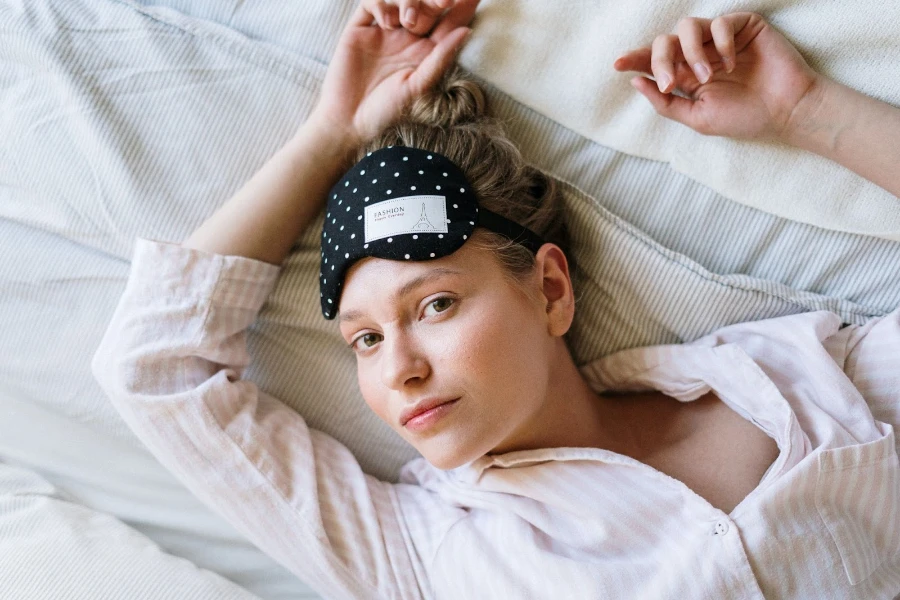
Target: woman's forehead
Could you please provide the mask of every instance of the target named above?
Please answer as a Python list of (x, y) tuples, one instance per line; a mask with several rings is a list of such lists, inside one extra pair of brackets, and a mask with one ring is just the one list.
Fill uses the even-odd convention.
[(347, 320), (347, 313), (357, 312), (374, 302), (392, 302), (426, 284), (449, 278), (468, 281), (478, 281), (490, 276), (491, 263), (489, 251), (466, 244), (453, 254), (430, 261), (399, 261), (374, 257), (367, 257), (352, 265), (346, 275), (339, 307), (342, 320)]

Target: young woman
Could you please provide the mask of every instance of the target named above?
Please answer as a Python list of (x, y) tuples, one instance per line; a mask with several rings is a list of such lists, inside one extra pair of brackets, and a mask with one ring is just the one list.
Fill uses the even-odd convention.
[[(310, 119), (255, 177), (181, 245), (138, 240), (128, 287), (93, 363), (95, 374), (129, 425), (166, 466), (255, 543), (329, 598), (893, 598), (900, 590), (900, 471), (893, 426), (900, 424), (900, 310), (861, 327), (841, 327), (836, 314), (812, 313), (728, 327), (690, 344), (626, 350), (577, 369), (563, 341), (575, 311), (563, 226), (553, 183), (528, 166), (484, 110), (484, 95), (475, 84), (453, 76), (441, 81), (465, 37), (478, 0), (363, 1), (343, 34)], [(654, 74), (631, 82), (661, 114), (708, 134), (776, 140), (825, 155), (900, 196), (900, 111), (841, 86), (812, 71), (792, 46), (757, 14), (734, 13), (712, 20), (684, 19), (676, 31), (620, 58), (614, 68)], [(277, 279), (279, 263), (325, 203), (320, 284), (323, 315), (339, 319), (341, 333), (357, 356), (360, 389), (371, 409), (424, 456), (406, 465), (398, 485), (363, 475), (352, 455), (334, 439), (307, 428), (302, 417), (239, 376), (248, 362), (244, 335)]]

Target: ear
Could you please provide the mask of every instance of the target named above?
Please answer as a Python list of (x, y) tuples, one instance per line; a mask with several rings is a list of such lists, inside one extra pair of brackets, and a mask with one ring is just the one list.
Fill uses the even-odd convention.
[(573, 288), (569, 271), (568, 262), (564, 253), (557, 245), (550, 243), (545, 243), (539, 250), (536, 256), (535, 272), (541, 277), (541, 288), (542, 296), (541, 300), (545, 302), (548, 321), (549, 334), (560, 337), (568, 331), (574, 318), (575, 301)]

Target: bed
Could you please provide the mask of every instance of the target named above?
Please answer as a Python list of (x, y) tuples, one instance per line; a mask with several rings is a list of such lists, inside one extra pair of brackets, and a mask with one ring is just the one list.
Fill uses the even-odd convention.
[[(339, 32), (356, 4), (348, 0), (283, 3), (266, 0), (0, 0), (0, 339), (0, 587), (4, 598), (253, 599), (320, 598), (315, 591), (246, 541), (216, 513), (199, 502), (144, 449), (112, 409), (90, 374), (90, 360), (125, 285), (135, 237), (180, 241), (232, 194), (287, 138), (311, 109)], [(578, 312), (569, 343), (579, 364), (626, 347), (693, 340), (725, 324), (814, 310), (834, 310), (845, 323), (860, 323), (900, 306), (900, 200), (846, 172), (784, 148), (703, 139), (661, 121), (609, 66), (618, 51), (645, 44), (684, 15), (711, 15), (732, 7), (728, 2), (674, 3), (661, 12), (643, 4), (574, 3), (566, 16), (547, 9), (551, 3), (483, 1), (471, 41), (459, 58), (462, 65), (483, 81), (496, 113), (531, 162), (562, 182), (578, 261)], [(416, 453), (369, 413), (355, 389), (354, 361), (333, 324), (320, 318), (317, 290), (317, 223), (298, 243), (249, 337), (253, 364), (245, 375), (347, 446), (369, 473), (390, 481)], [(844, 11), (810, 16), (813, 8), (793, 3), (756, 1), (742, 6), (768, 15), (824, 73), (900, 106), (900, 82), (888, 76), (900, 53), (888, 13), (896, 8), (863, 3), (838, 27)], [(628, 24), (605, 37), (597, 35), (610, 20)], [(848, 48), (845, 40), (863, 31), (867, 42)], [(781, 164), (784, 177), (762, 176)], [(714, 155), (718, 169), (702, 169)], [(529, 42), (549, 36), (545, 47)]]

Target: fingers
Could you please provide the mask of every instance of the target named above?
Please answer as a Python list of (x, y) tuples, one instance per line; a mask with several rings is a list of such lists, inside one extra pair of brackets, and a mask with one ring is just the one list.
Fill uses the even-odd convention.
[(351, 20), (351, 25), (362, 27), (372, 25), (373, 18), (378, 26), (383, 29), (395, 29), (400, 26), (399, 13), (396, 6), (382, 0), (362, 0)]
[(409, 90), (413, 96), (420, 95), (435, 85), (442, 75), (450, 66), (455, 59), (457, 51), (464, 41), (471, 30), (466, 27), (458, 27), (442, 37), (409, 77), (408, 82)]
[(721, 17), (717, 17), (711, 21), (710, 30), (715, 47), (720, 57), (725, 68), (726, 72), (730, 73), (734, 68), (736, 61), (734, 20)]
[(403, 28), (416, 35), (423, 36), (428, 34), (436, 25), (441, 26), (450, 16), (454, 25), (441, 29), (443, 35), (459, 26), (467, 25), (471, 20), (479, 0), (362, 0), (352, 21), (353, 26), (369, 26), (374, 21), (380, 28), (389, 30)]
[(626, 53), (615, 61), (614, 68), (620, 71), (637, 71), (653, 75), (657, 81), (659, 90), (665, 93), (672, 90), (682, 63), (692, 72), (700, 84), (709, 82), (716, 71), (723, 68), (727, 74), (733, 71), (737, 62), (737, 55), (747, 43), (746, 37), (752, 37), (753, 33), (746, 26), (753, 18), (762, 21), (761, 17), (752, 13), (733, 13), (713, 19), (693, 18), (682, 19), (677, 25), (675, 34), (659, 35), (653, 42), (650, 48), (642, 48)]
[(709, 32), (710, 20), (697, 18), (686, 18), (679, 21), (677, 28), (677, 35), (684, 58), (694, 73), (700, 83), (707, 83), (712, 75), (712, 66), (706, 55), (703, 46), (712, 36)]
[(671, 119), (690, 127), (701, 133), (708, 133), (708, 129), (704, 123), (698, 121), (694, 108), (694, 101), (672, 94), (663, 93), (659, 91), (652, 81), (644, 77), (633, 77), (631, 83), (651, 104), (657, 113), (664, 117)]
[(676, 35), (669, 34), (659, 36), (654, 40), (651, 50), (650, 68), (652, 73), (656, 79), (659, 91), (664, 93), (670, 91), (673, 87), (675, 79), (675, 67), (676, 61), (681, 59), (679, 41)]
[(453, 0), (397, 0), (398, 10), (402, 26), (416, 35), (425, 35), (431, 30), (446, 8), (453, 4)]

